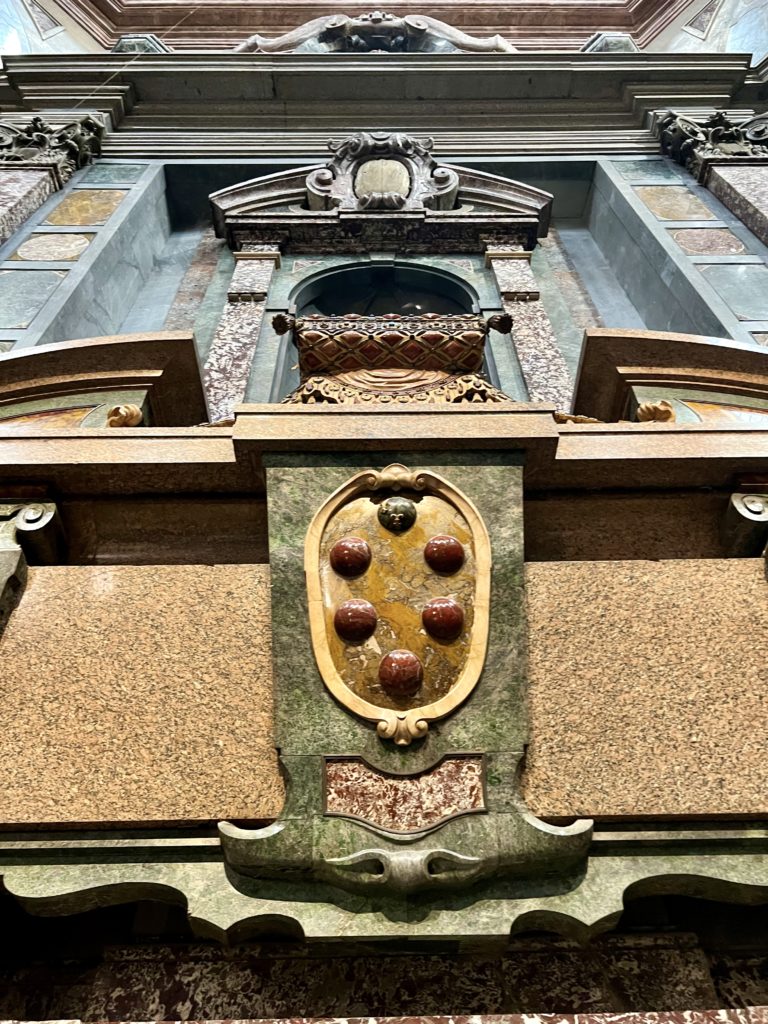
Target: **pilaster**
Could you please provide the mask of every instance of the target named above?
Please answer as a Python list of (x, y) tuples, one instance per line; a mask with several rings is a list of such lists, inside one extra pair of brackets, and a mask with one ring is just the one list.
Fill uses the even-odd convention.
[(274, 270), (280, 266), (280, 245), (267, 245), (248, 244), (234, 254), (236, 263), (227, 295), (227, 304), (218, 325), (203, 373), (204, 384), (208, 398), (211, 420), (215, 421), (231, 417), (234, 406), (243, 400), (253, 359), (261, 330), (266, 300)]
[(512, 341), (531, 400), (549, 402), (562, 409), (570, 409), (573, 382), (548, 315), (540, 299), (540, 290), (530, 265), (531, 253), (524, 251), (521, 246), (493, 244), (486, 249), (486, 264), (493, 271), (505, 311), (513, 317)]

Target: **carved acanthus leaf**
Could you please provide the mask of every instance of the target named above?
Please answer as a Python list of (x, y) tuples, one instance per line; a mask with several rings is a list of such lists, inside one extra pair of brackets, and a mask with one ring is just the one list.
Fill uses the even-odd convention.
[(697, 120), (670, 112), (660, 121), (658, 129), (663, 152), (684, 166), (701, 181), (706, 174), (708, 163), (713, 160), (746, 159), (768, 160), (768, 115), (763, 114), (741, 122), (733, 121), (724, 110), (719, 110), (706, 119)]
[(59, 127), (52, 126), (39, 116), (32, 117), (26, 125), (20, 125), (9, 122), (0, 122), (0, 161), (25, 164), (38, 164), (51, 167), (54, 171), (60, 188), (75, 171), (85, 166), (100, 153), (101, 142), (104, 132), (104, 125), (92, 115), (84, 115)]

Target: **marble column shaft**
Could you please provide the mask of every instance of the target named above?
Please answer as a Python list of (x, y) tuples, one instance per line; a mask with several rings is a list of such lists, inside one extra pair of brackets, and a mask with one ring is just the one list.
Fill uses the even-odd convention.
[(280, 261), (280, 248), (261, 247), (257, 251), (255, 247), (235, 254), (236, 265), (228, 291), (228, 301), (218, 325), (203, 372), (203, 378), (209, 405), (211, 422), (230, 417), (235, 406), (243, 400), (253, 359), (260, 334), (267, 296), (273, 273)]
[(569, 410), (572, 400), (573, 382), (547, 313), (540, 299), (540, 291), (530, 265), (530, 254), (516, 246), (490, 248), (486, 255), (487, 265), (492, 269), (501, 295), (504, 308), (513, 318), (512, 340), (531, 401), (553, 402), (558, 409)]

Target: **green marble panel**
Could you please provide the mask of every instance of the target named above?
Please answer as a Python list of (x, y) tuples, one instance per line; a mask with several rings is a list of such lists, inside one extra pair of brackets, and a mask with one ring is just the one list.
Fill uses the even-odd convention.
[(124, 164), (96, 163), (86, 173), (83, 180), (91, 184), (110, 184), (135, 183), (149, 165), (145, 164)]
[[(454, 750), (523, 750), (527, 737), (523, 700), (522, 516), (521, 485), (522, 470), (518, 456), (476, 452), (455, 454), (388, 454), (373, 461), (370, 456), (264, 456), (267, 465), (277, 726), (277, 744), (285, 754), (339, 754), (355, 752), (383, 770), (412, 772), (433, 764), (442, 754)], [(334, 490), (360, 470), (372, 466), (379, 469), (392, 462), (433, 469), (465, 493), (477, 506), (490, 533), (493, 555), (491, 618), (488, 652), (482, 678), (469, 700), (449, 717), (432, 725), (426, 737), (405, 748), (380, 740), (373, 726), (338, 706), (323, 683), (316, 666), (309, 633), (303, 559), (304, 536), (315, 511)]]
[(40, 270), (0, 270), (0, 329), (26, 328), (66, 276), (66, 271)]
[(705, 278), (715, 289), (741, 321), (758, 320), (768, 320), (768, 267), (760, 264), (718, 264), (699, 267)]
[(615, 161), (613, 165), (623, 177), (629, 180), (659, 180), (680, 181), (679, 177), (673, 169), (662, 159), (650, 161), (630, 160)]

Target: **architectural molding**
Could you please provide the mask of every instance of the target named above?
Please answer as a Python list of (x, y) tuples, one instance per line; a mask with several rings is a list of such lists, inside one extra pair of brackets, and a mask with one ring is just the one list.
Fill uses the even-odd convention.
[(486, 246), (511, 241), (519, 248), (530, 249), (548, 230), (552, 195), (527, 184), (468, 168), (435, 161), (431, 156), (432, 140), (414, 138), (402, 133), (362, 133), (328, 143), (334, 158), (328, 164), (259, 177), (211, 194), (215, 230), (234, 250), (282, 238), (284, 252), (316, 252), (319, 244), (326, 251), (364, 252), (406, 246), (410, 252), (483, 252)]
[(115, 128), (103, 144), (103, 156), (121, 159), (230, 159), (234, 151), (241, 158), (322, 161), (328, 138), (350, 135), (364, 125), (374, 131), (390, 127), (393, 102), (410, 135), (433, 137), (436, 151), (473, 157), (657, 152), (658, 144), (647, 124), (663, 95), (666, 109), (745, 107), (755, 102), (747, 97), (748, 57), (733, 54), (613, 53), (545, 53), (401, 54), (351, 53), (338, 60), (316, 54), (178, 53), (35, 55), (4, 57), (9, 88), (17, 98), (17, 109), (100, 110)]

